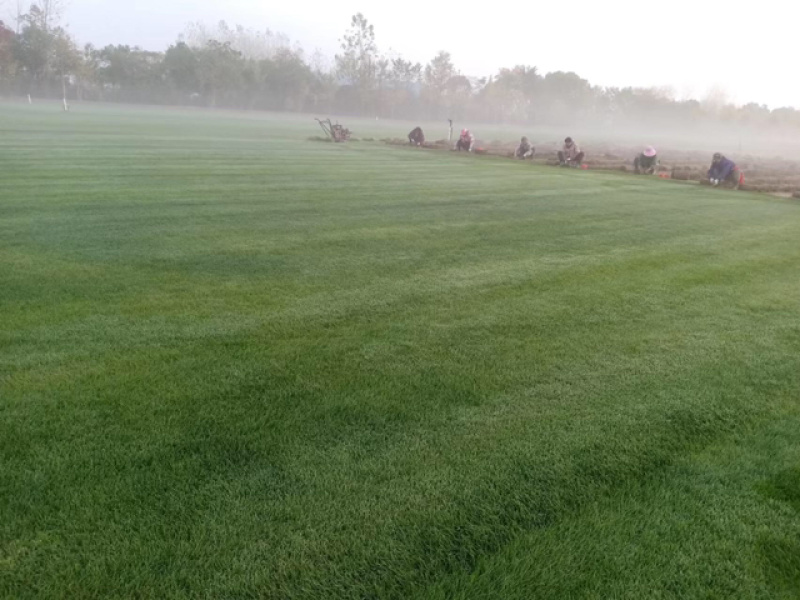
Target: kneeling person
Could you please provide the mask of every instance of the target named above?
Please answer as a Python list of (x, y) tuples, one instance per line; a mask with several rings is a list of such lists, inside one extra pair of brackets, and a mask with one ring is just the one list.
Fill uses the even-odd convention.
[(535, 154), (535, 148), (532, 147), (527, 137), (522, 137), (521, 142), (515, 153), (515, 157), (522, 160), (532, 158)]
[(635, 173), (639, 174), (643, 172), (646, 174), (650, 175), (654, 174), (659, 163), (656, 150), (651, 146), (649, 146), (634, 159), (634, 165)]
[(712, 160), (712, 165), (708, 172), (709, 182), (715, 186), (719, 186), (720, 184), (738, 189), (742, 176), (741, 170), (736, 165), (733, 161), (727, 158), (720, 153), (714, 153)]
[(459, 151), (464, 150), (472, 153), (474, 147), (475, 139), (474, 137), (468, 129), (463, 129), (457, 142), (455, 148), (455, 150)]
[(562, 151), (557, 152), (560, 165), (563, 166), (580, 167), (585, 156), (585, 154), (573, 140), (571, 137), (566, 137)]
[(425, 142), (425, 138), (424, 133), (421, 127), (417, 127), (411, 131), (408, 136), (409, 142), (411, 145), (422, 146)]

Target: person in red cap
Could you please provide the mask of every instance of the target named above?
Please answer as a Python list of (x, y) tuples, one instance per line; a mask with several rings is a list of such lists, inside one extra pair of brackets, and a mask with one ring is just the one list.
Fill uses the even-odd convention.
[(634, 169), (636, 174), (644, 173), (650, 175), (654, 174), (659, 164), (656, 148), (649, 146), (645, 150), (636, 157), (634, 161)]
[(475, 139), (474, 137), (468, 129), (463, 129), (455, 146), (455, 150), (459, 151), (464, 150), (472, 153), (474, 147)]

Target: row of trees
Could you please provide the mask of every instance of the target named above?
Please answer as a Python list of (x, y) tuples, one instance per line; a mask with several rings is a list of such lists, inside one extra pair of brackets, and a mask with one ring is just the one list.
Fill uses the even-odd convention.
[(192, 25), (163, 53), (123, 45), (80, 48), (59, 23), (62, 0), (40, 0), (25, 13), (18, 13), (14, 30), (0, 23), (0, 93), (54, 97), (65, 93), (70, 99), (200, 105), (204, 106), (352, 114), (398, 118), (475, 120), (483, 122), (533, 123), (601, 122), (611, 124), (659, 120), (666, 124), (710, 119), (736, 121), (759, 126), (800, 126), (800, 112), (789, 108), (773, 110), (752, 103), (739, 108), (722, 102), (677, 101), (666, 90), (596, 87), (574, 73), (556, 72), (541, 74), (536, 67), (521, 66), (505, 69), (488, 78), (467, 77), (458, 70), (447, 52), (441, 52), (424, 65), (379, 50), (373, 25), (361, 14), (354, 15), (341, 40), (341, 49), (332, 62), (318, 52), (308, 57), (283, 34), (229, 26), (223, 22), (213, 29), (199, 23)]

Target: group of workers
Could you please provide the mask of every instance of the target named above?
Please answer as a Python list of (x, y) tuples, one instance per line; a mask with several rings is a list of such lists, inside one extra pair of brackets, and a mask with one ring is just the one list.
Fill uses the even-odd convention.
[[(719, 153), (714, 153), (712, 160), (712, 164), (707, 174), (709, 183), (714, 186), (724, 185), (737, 189), (743, 180), (743, 174), (734, 162)], [(559, 165), (565, 167), (582, 168), (585, 154), (571, 137), (567, 137), (561, 150), (557, 152)], [(640, 154), (635, 157), (633, 164), (635, 173), (651, 175), (656, 172), (660, 163), (656, 149), (649, 145)], [(469, 129), (462, 129), (453, 150), (472, 152), (475, 147), (475, 138)], [(530, 143), (527, 137), (523, 136), (514, 154), (515, 158), (522, 160), (531, 159), (535, 156), (535, 149)], [(421, 127), (417, 127), (408, 134), (409, 143), (421, 147), (425, 141), (424, 133)]]

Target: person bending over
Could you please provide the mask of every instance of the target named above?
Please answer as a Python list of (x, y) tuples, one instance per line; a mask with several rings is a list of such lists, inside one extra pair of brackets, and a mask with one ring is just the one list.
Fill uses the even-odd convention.
[(654, 174), (659, 163), (655, 147), (649, 146), (634, 159), (634, 169), (636, 174), (640, 174), (642, 173), (650, 175)]
[(422, 146), (425, 142), (425, 138), (423, 130), (418, 126), (409, 133), (408, 136), (409, 144), (417, 146)]

